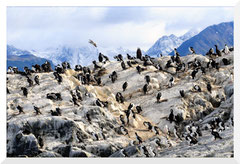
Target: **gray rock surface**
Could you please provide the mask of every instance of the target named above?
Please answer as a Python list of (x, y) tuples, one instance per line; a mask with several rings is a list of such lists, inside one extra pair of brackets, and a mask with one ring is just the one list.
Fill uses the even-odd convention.
[[(79, 73), (69, 69), (62, 75), (63, 81), (60, 85), (54, 78), (53, 73), (34, 73), (28, 77), (33, 78), (39, 74), (40, 85), (35, 84), (29, 88), (26, 77), (16, 74), (7, 74), (7, 86), (11, 94), (7, 94), (7, 155), (10, 157), (22, 156), (35, 157), (123, 157), (119, 150), (124, 149), (128, 156), (133, 157), (147, 157), (141, 150), (141, 146), (145, 145), (149, 152), (154, 151), (148, 156), (163, 157), (233, 157), (233, 128), (231, 119), (233, 118), (233, 51), (215, 59), (220, 62), (222, 58), (229, 58), (231, 63), (227, 65), (220, 63), (220, 69), (218, 70), (211, 68), (206, 70), (206, 74), (202, 74), (200, 69), (193, 80), (191, 76), (192, 69), (188, 68), (183, 72), (176, 73), (176, 69), (172, 68), (168, 69), (164, 67), (170, 57), (166, 56), (160, 58), (156, 58), (153, 62), (157, 62), (164, 68), (161, 72), (153, 66), (147, 66), (145, 70), (139, 74), (135, 67), (139, 64), (134, 64), (132, 68), (122, 69), (120, 62), (114, 61), (108, 62), (102, 66), (107, 69), (101, 77), (102, 81), (102, 86), (97, 86), (96, 84), (84, 85), (74, 77)], [(181, 124), (181, 132), (185, 133), (184, 126), (192, 121), (201, 127), (203, 135), (197, 138), (198, 143), (190, 146), (184, 137), (180, 140), (174, 136), (174, 127), (177, 123), (171, 122), (167, 119), (172, 108), (174, 115), (181, 114), (184, 120)], [(134, 103), (133, 111), (136, 111), (136, 106), (140, 105), (143, 111), (135, 116), (135, 120), (130, 113), (129, 124), (124, 127), (128, 130), (128, 135), (123, 135), (120, 129), (121, 123), (119, 117), (122, 113), (126, 119), (125, 111), (130, 103)], [(216, 117), (223, 119), (225, 124), (225, 130), (220, 132), (221, 140), (214, 140), (210, 130), (206, 128), (208, 123)], [(202, 62), (202, 65), (206, 65), (209, 60), (208, 57), (200, 55), (189, 55), (181, 58), (184, 63), (193, 61), (196, 59)], [(79, 89), (83, 97), (82, 101), (78, 100), (79, 106), (73, 104), (70, 91), (74, 91)], [(46, 98), (47, 93), (60, 92), (63, 100), (61, 101), (53, 101)], [(144, 121), (149, 121), (153, 125), (159, 127), (159, 135), (156, 135), (153, 131), (149, 131), (143, 124)], [(148, 74), (151, 78), (149, 86), (149, 90), (145, 96), (141, 90), (146, 82), (144, 78)], [(125, 99), (125, 103), (118, 103), (115, 98), (116, 92), (121, 92)], [(97, 99), (109, 102), (107, 107), (100, 107), (95, 104)], [(112, 83), (109, 75), (115, 70), (118, 75), (117, 81)], [(52, 116), (50, 110), (55, 111), (58, 106), (61, 110), (61, 116)], [(136, 142), (135, 131), (142, 138), (143, 143), (140, 145)], [(29, 92), (27, 97), (23, 96), (21, 87), (27, 87)], [(160, 103), (156, 102), (156, 95), (160, 91), (162, 95)], [(129, 82), (126, 91), (122, 92), (122, 86), (125, 81)], [(38, 106), (42, 114), (36, 115), (33, 106)], [(170, 77), (174, 77), (174, 83), (172, 87), (168, 87)], [(199, 92), (193, 89), (194, 85), (199, 85), (203, 91)], [(207, 89), (207, 82), (211, 82), (212, 90), (211, 94)], [(18, 105), (22, 106), (24, 113), (19, 113), (16, 108)], [(181, 97), (179, 93), (180, 89), (185, 91), (185, 98)], [(154, 143), (156, 138), (160, 139), (160, 147)], [(87, 113), (91, 119), (90, 122), (87, 118)], [(91, 64), (90, 68), (94, 68)]]

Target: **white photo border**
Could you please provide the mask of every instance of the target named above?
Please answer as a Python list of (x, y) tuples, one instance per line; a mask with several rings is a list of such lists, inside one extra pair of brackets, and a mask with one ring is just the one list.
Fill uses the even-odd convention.
[[(240, 2), (237, 0), (197, 0), (199, 1), (183, 0), (179, 1), (175, 0), (162, 1), (146, 0), (85, 0), (38, 0), (6, 0), (0, 1), (0, 37), (1, 35), (0, 44), (0, 52), (1, 56), (0, 65), (1, 72), (0, 74), (1, 78), (0, 83), (1, 94), (0, 105), (0, 118), (1, 116), (0, 128), (2, 132), (0, 134), (0, 158), (1, 163), (23, 163), (27, 164), (38, 163), (49, 163), (54, 162), (61, 163), (80, 163), (84, 162), (99, 163), (111, 163), (115, 162), (119, 163), (126, 162), (130, 163), (134, 162), (143, 163), (149, 162), (158, 163), (175, 163), (179, 164), (179, 162), (184, 164), (189, 163), (208, 163), (217, 164), (222, 163), (226, 164), (235, 163), (239, 163), (240, 159), (240, 132), (238, 118), (240, 118), (240, 113), (238, 108), (240, 105), (240, 101), (237, 99), (240, 98), (240, 92), (239, 88), (240, 80), (240, 21)], [(153, 158), (130, 158), (126, 159), (120, 158), (93, 158), (89, 159), (71, 158), (31, 158), (27, 159), (15, 158), (6, 158), (6, 55), (7, 36), (6, 34), (7, 26), (6, 22), (7, 16), (7, 6), (149, 6), (170, 7), (201, 6), (206, 7), (210, 6), (221, 7), (228, 6), (234, 7), (234, 68), (234, 129), (234, 158)]]

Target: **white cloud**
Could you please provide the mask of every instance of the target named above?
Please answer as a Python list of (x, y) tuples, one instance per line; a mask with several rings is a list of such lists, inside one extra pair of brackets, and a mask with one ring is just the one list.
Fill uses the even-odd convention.
[(12, 44), (19, 48), (28, 49), (43, 49), (49, 47), (57, 46), (60, 44), (66, 44), (76, 46), (80, 46), (88, 44), (88, 39), (93, 39), (100, 45), (106, 47), (120, 47), (129, 48), (135, 50), (138, 46), (146, 50), (161, 36), (172, 34), (181, 35), (189, 30), (193, 28), (204, 28), (207, 26), (225, 21), (233, 21), (233, 8), (229, 7), (224, 8), (222, 7), (8, 7), (7, 12), (7, 38), (8, 44)]

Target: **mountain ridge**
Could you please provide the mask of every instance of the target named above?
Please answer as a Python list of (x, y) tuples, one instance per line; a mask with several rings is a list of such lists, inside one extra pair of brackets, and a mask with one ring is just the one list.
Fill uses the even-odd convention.
[(199, 33), (199, 30), (196, 30), (192, 29), (183, 35), (178, 37), (176, 35), (172, 34), (167, 36), (168, 35), (165, 35), (160, 38), (148, 49), (146, 53), (151, 56), (159, 56), (160, 54), (164, 55), (164, 56), (169, 54), (173, 49), (179, 46), (185, 41)]
[[(34, 55), (30, 52), (26, 50), (22, 50), (17, 48), (12, 45), (7, 45), (7, 66), (6, 70), (10, 66), (14, 67), (12, 66), (18, 67), (18, 69), (22, 72), (25, 66), (29, 68), (30, 68), (35, 64), (43, 64), (47, 59), (39, 57), (38, 57)], [(53, 62), (50, 60), (48, 60), (53, 68), (54, 66)]]
[[(230, 22), (225, 22), (218, 24), (216, 24), (209, 26), (203, 30), (198, 34), (187, 40), (180, 45), (177, 49), (181, 56), (185, 56), (190, 53), (188, 49), (189, 47), (193, 47), (196, 52), (196, 53), (200, 54), (205, 55), (206, 53), (209, 49), (214, 47), (214, 45), (218, 45), (218, 46), (219, 49), (223, 49), (225, 44), (226, 44), (229, 46), (233, 46), (233, 23), (232, 21)], [(174, 54), (174, 51), (173, 51), (169, 54), (172, 55)]]

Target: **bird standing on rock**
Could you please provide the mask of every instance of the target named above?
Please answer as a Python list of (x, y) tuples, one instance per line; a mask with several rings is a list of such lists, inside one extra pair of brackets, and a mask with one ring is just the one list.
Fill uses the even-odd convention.
[(217, 45), (215, 45), (216, 50), (216, 54), (219, 56), (223, 56), (221, 54), (221, 51), (219, 50)]
[(210, 82), (208, 82), (207, 85), (207, 90), (211, 93), (212, 88)]
[(201, 92), (201, 89), (199, 85), (194, 85), (193, 89), (194, 87), (194, 91), (195, 90), (199, 92)]
[(124, 91), (125, 91), (128, 86), (128, 83), (126, 82), (125, 81), (122, 87), (124, 93)]
[(34, 79), (35, 83), (38, 85), (40, 85), (39, 80), (39, 76), (37, 74)]
[(179, 92), (182, 98), (183, 97), (184, 99), (185, 95), (184, 90), (180, 90)]
[(33, 82), (27, 75), (27, 82), (29, 83), (29, 87), (32, 87), (33, 86)]
[(124, 61), (122, 61), (121, 64), (122, 69), (124, 70), (128, 69), (126, 67), (126, 63), (125, 65)]
[(143, 125), (147, 127), (149, 131), (150, 130), (151, 131), (153, 127), (151, 123), (146, 121), (145, 122), (144, 120)]
[(139, 144), (141, 144), (143, 141), (141, 137), (136, 133), (138, 132), (135, 132), (136, 138)]
[(171, 88), (173, 86), (174, 82), (174, 77), (171, 77), (169, 81), (169, 85), (167, 85)]
[(18, 111), (19, 109), (19, 114), (24, 113), (23, 108), (23, 106), (22, 108), (19, 104), (17, 107)]
[(217, 138), (222, 139), (222, 138), (216, 130), (212, 129), (211, 135), (212, 134), (214, 137), (216, 141)]
[(129, 138), (130, 136), (127, 129), (123, 126), (120, 126), (121, 133), (124, 135), (128, 135)]
[(227, 54), (229, 53), (229, 49), (227, 45), (228, 44), (225, 44), (224, 53)]
[(192, 48), (194, 47), (189, 47), (189, 52), (190, 50), (191, 54), (196, 54), (194, 49)]
[(152, 131), (157, 135), (159, 135), (159, 131), (157, 130), (160, 129), (156, 126), (153, 126)]
[(131, 67), (132, 67), (132, 65), (130, 61), (127, 61), (128, 66)]
[(141, 106), (136, 106), (137, 113), (139, 114), (143, 111), (142, 110)]
[(121, 149), (120, 152), (121, 153), (123, 157), (129, 157), (125, 150), (126, 149)]
[(90, 115), (89, 113), (86, 113), (86, 117), (89, 123), (91, 124), (91, 120)]
[(146, 95), (148, 91), (148, 86), (150, 85), (146, 84), (143, 86), (143, 91), (145, 96)]
[(150, 77), (151, 76), (147, 75), (146, 74), (145, 79), (148, 85), (150, 82)]
[(98, 58), (99, 60), (99, 62), (103, 62), (103, 56), (100, 51)]
[(176, 48), (174, 48), (174, 52), (175, 56), (180, 56), (180, 54), (178, 53)]
[(173, 108), (172, 110), (171, 108), (170, 113), (168, 118), (170, 122), (171, 124), (174, 120)]
[(52, 116), (58, 116), (58, 112), (51, 110), (50, 111)]
[(21, 87), (22, 92), (23, 90), (23, 95), (27, 97), (28, 93), (28, 92), (27, 88), (23, 87)]
[(34, 106), (34, 109), (36, 113), (36, 115), (41, 114), (42, 114), (40, 111), (40, 109), (38, 107)]
[(156, 97), (157, 101), (157, 103), (160, 103), (160, 99), (162, 95), (161, 92), (158, 92)]
[(124, 117), (123, 115), (120, 115), (120, 120), (123, 126), (124, 124), (125, 126), (125, 122)]

